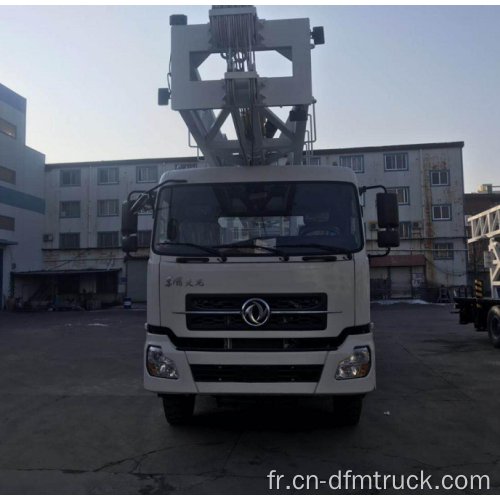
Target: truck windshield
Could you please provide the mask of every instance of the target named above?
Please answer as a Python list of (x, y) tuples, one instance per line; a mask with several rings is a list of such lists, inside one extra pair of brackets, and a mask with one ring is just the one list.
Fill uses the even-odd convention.
[(316, 255), (330, 253), (353, 253), (361, 250), (363, 246), (359, 200), (356, 187), (352, 184), (340, 182), (263, 182), (261, 183), (178, 185), (165, 187), (160, 191), (156, 208), (153, 249), (157, 253), (168, 255), (193, 256), (207, 255), (206, 249), (196, 248), (196, 245), (211, 248), (230, 256), (268, 256), (274, 254), (263, 247), (281, 250), (288, 255)]

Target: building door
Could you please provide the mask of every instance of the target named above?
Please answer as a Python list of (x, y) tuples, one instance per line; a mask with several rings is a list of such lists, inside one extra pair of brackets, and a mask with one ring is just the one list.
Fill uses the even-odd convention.
[(136, 302), (145, 302), (147, 299), (147, 270), (148, 260), (147, 259), (139, 260), (127, 260), (127, 296)]
[(412, 276), (410, 267), (391, 267), (390, 270), (391, 292), (391, 299), (401, 299), (412, 298)]
[(3, 249), (0, 249), (0, 310), (4, 309), (3, 308)]

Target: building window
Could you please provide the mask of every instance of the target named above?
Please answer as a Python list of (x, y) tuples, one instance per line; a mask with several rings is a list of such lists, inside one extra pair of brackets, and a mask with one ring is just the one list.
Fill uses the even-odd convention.
[(436, 243), (433, 245), (434, 255), (434, 260), (453, 260), (453, 243)]
[(411, 222), (407, 221), (403, 221), (405, 222), (400, 222), (399, 227), (399, 235), (401, 239), (406, 239), (411, 238)]
[(2, 166), (0, 166), (0, 181), (7, 182), (13, 184), (17, 183), (16, 182), (16, 173), (15, 171)]
[(118, 244), (119, 240), (119, 235), (118, 231), (108, 232), (98, 232), (97, 235), (98, 239), (97, 240), (97, 244), (98, 248), (116, 248), (120, 245)]
[(388, 188), (387, 192), (397, 194), (398, 204), (400, 205), (409, 204), (409, 188), (407, 187), (403, 187), (399, 188)]
[(444, 221), (451, 220), (451, 205), (434, 205), (431, 207), (432, 211), (432, 219), (435, 221)]
[(80, 218), (80, 201), (61, 201), (60, 204), (60, 218)]
[(81, 170), (60, 170), (60, 187), (76, 186), (80, 186), (81, 180)]
[(119, 182), (118, 168), (100, 168), (98, 171), (98, 184), (118, 184)]
[(149, 247), (150, 245), (152, 231), (150, 230), (144, 230), (142, 231), (138, 231), (138, 246), (141, 247)]
[(155, 164), (154, 166), (137, 166), (137, 183), (153, 183), (158, 181), (158, 168)]
[(119, 200), (98, 200), (98, 217), (116, 216), (120, 215), (119, 214)]
[(187, 164), (179, 164), (175, 165), (175, 170), (183, 170), (197, 168), (197, 163), (189, 163)]
[(448, 170), (437, 170), (435, 171), (430, 171), (431, 186), (448, 186), (450, 185), (449, 172)]
[(408, 153), (395, 153), (393, 154), (385, 154), (384, 159), (385, 157), (385, 171), (391, 171), (408, 170)]
[(9, 122), (5, 120), (0, 118), (0, 132), (14, 139), (18, 138), (17, 137), (17, 127)]
[(314, 165), (318, 166), (321, 165), (321, 157), (307, 157), (302, 160), (302, 164), (305, 165)]
[(80, 233), (60, 233), (59, 238), (59, 245), (60, 249), (76, 249), (80, 248)]
[(112, 272), (110, 273), (102, 273), (97, 276), (96, 283), (96, 292), (100, 294), (117, 294), (117, 272)]
[(355, 156), (340, 156), (340, 166), (343, 167), (351, 168), (354, 172), (359, 173), (364, 173), (364, 155), (357, 155)]
[(0, 229), (10, 231), (15, 231), (15, 219), (11, 217), (0, 215)]

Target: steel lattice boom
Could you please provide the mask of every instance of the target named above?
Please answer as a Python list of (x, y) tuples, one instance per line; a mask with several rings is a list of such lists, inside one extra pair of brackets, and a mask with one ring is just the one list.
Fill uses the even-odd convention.
[[(324, 41), (322, 28), (316, 28), (311, 32), (308, 19), (298, 19), (266, 21), (258, 18), (255, 6), (216, 6), (210, 10), (210, 23), (188, 26), (186, 16), (171, 17), (171, 86), (166, 93), (171, 99), (172, 109), (179, 111), (189, 130), (210, 166), (249, 165), (263, 165), (275, 163), (282, 156), (289, 155), (290, 163), (301, 164), (305, 144), (309, 151), (315, 139), (314, 110), (311, 76), (311, 50), (314, 46), (311, 39), (318, 44)], [(267, 77), (258, 73), (255, 54), (264, 51), (276, 51), (292, 63), (293, 77)], [(227, 68), (219, 80), (201, 80), (199, 69), (211, 54), (218, 54), (225, 60)], [(236, 138), (230, 140), (220, 131), (227, 119), (233, 121)], [(280, 119), (271, 108), (291, 106), (287, 121)]]

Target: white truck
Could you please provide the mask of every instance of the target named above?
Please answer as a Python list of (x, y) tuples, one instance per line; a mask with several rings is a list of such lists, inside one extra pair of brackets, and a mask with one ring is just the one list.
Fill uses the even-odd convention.
[[(147, 330), (144, 354), (144, 387), (162, 397), (166, 418), (171, 425), (186, 422), (193, 414), (196, 395), (309, 395), (334, 397), (334, 418), (341, 423), (355, 425), (360, 419), (362, 398), (375, 388), (375, 349), (370, 319), (369, 262), (365, 242), (360, 193), (383, 186), (358, 187), (354, 171), (345, 167), (307, 165), (315, 133), (310, 71), (310, 49), (324, 41), (322, 28), (310, 29), (308, 19), (261, 21), (253, 7), (214, 7), (210, 12), (210, 24), (188, 26), (186, 16), (172, 16), (171, 86), (159, 92), (160, 105), (172, 101), (172, 108), (180, 112), (209, 167), (167, 171), (155, 187), (144, 193), (131, 193), (122, 211), (122, 248), (131, 258), (137, 249), (137, 213), (147, 205), (153, 206), (154, 226), (148, 270)], [(397, 200), (395, 194), (377, 193), (379, 246), (388, 250), (399, 245)], [(260, 52), (274, 50), (292, 61), (293, 77), (262, 78), (257, 72), (256, 61)], [(213, 53), (222, 55), (228, 67), (221, 80), (201, 81), (198, 68)], [(220, 129), (229, 116), (233, 121), (236, 138), (228, 138)], [(290, 106), (287, 118), (283, 120), (269, 108)]]
[[(465, 324), (473, 323), (477, 331), (487, 331), (490, 340), (494, 347), (500, 349), (500, 204), (469, 218), (468, 221), (471, 227), (471, 236), (468, 240), (469, 245), (483, 244), (487, 243), (487, 249), (484, 253), (484, 266), (489, 268), (490, 274), (491, 297), (484, 297), (482, 280), (475, 279), (474, 288), (474, 293), (468, 291), (468, 287), (461, 287), (455, 297), (455, 308), (459, 311), (460, 324)], [(475, 252), (473, 248), (471, 253), (475, 260)]]

